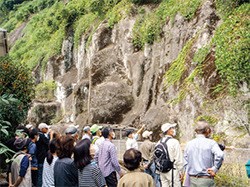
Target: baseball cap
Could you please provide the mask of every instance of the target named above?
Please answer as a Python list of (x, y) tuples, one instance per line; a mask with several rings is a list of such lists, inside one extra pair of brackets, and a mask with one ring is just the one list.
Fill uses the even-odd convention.
[(40, 123), (38, 127), (40, 130), (44, 128), (50, 129), (49, 128), (51, 127), (49, 126), (45, 123)]
[(144, 133), (143, 131), (142, 137), (144, 138), (148, 138), (153, 132), (151, 131), (147, 131), (147, 129)]
[(67, 135), (70, 134), (74, 134), (80, 130), (76, 128), (80, 127), (78, 125), (76, 126), (72, 125), (70, 126), (65, 130), (65, 134)]
[(126, 133), (126, 135), (127, 137), (135, 131), (133, 130), (128, 130)]
[(16, 139), (14, 143), (14, 147), (15, 146), (17, 150), (22, 150), (27, 144), (27, 142), (28, 138), (22, 138), (20, 137)]
[(99, 126), (95, 124), (93, 125), (92, 125), (90, 129), (91, 133), (95, 133), (96, 132), (100, 129), (102, 129), (102, 126)]
[(89, 126), (85, 126), (83, 130), (85, 131), (83, 132), (86, 132), (91, 129), (90, 128)]
[(172, 127), (174, 127), (178, 124), (175, 123), (175, 124), (166, 123), (162, 125), (161, 128), (162, 132), (166, 132), (168, 130)]

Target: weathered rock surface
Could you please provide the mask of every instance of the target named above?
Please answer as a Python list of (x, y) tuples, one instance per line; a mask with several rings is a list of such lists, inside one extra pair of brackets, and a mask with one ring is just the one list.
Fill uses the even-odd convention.
[[(43, 111), (41, 115), (35, 118), (37, 123), (44, 120), (47, 112), (58, 113), (60, 108), (64, 116), (64, 122), (69, 122), (82, 127), (90, 123), (99, 123), (128, 125), (136, 127), (146, 124), (147, 128), (159, 134), (161, 124), (168, 122), (171, 123), (177, 123), (180, 130), (180, 138), (181, 142), (185, 142), (191, 139), (194, 134), (194, 128), (192, 125), (195, 119), (202, 114), (202, 104), (204, 100), (199, 93), (194, 92), (189, 94), (184, 100), (175, 105), (168, 105), (166, 102), (177, 97), (180, 90), (180, 85), (173, 85), (164, 90), (164, 76), (171, 63), (176, 59), (185, 45), (189, 41), (197, 36), (188, 55), (188, 67), (182, 78), (182, 80), (192, 72), (196, 66), (192, 60), (195, 52), (200, 48), (208, 43), (213, 36), (214, 31), (221, 23), (213, 3), (207, 0), (198, 10), (192, 20), (185, 20), (183, 16), (176, 15), (174, 23), (167, 21), (164, 27), (164, 33), (161, 42), (156, 42), (152, 45), (146, 45), (144, 51), (136, 51), (132, 42), (132, 29), (137, 17), (132, 17), (123, 20), (116, 24), (113, 29), (109, 28), (107, 20), (103, 21), (96, 30), (93, 35), (88, 50), (86, 46), (87, 41), (90, 36), (90, 32), (82, 37), (78, 47), (74, 46), (72, 36), (65, 40), (63, 44), (62, 55), (51, 57), (45, 69), (44, 79), (48, 80), (52, 78), (56, 81), (58, 87), (56, 91), (57, 103), (49, 104), (43, 104), (43, 107), (35, 103), (35, 107), (37, 106), (41, 107)], [(220, 80), (219, 76), (215, 70), (214, 57), (213, 51), (207, 58), (206, 66), (202, 80), (198, 80), (204, 93), (209, 96), (212, 87)], [(38, 74), (39, 67), (36, 68), (34, 74)], [(224, 115), (224, 111), (221, 111), (221, 115)], [(246, 136), (247, 139), (249, 143), (249, 137)], [(215, 128), (216, 132), (220, 130)], [(153, 138), (159, 138), (157, 135)], [(41, 75), (36, 78), (40, 79)], [(247, 143), (241, 146), (246, 146)]]

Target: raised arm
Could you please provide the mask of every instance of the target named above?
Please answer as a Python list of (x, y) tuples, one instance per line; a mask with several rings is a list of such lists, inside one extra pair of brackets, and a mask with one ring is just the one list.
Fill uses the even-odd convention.
[(143, 125), (137, 132), (136, 134), (138, 135), (142, 133), (142, 132), (145, 128), (145, 125)]

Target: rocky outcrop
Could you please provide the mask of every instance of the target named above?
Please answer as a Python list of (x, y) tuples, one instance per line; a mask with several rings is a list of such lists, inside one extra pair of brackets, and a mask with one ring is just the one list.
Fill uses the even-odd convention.
[[(55, 94), (57, 98), (57, 103), (53, 106), (60, 107), (64, 116), (63, 123), (67, 122), (77, 124), (81, 128), (87, 124), (92, 123), (118, 124), (136, 127), (146, 124), (147, 128), (159, 133), (161, 124), (168, 122), (173, 123), (177, 123), (180, 130), (179, 136), (182, 143), (192, 139), (194, 132), (194, 128), (192, 125), (195, 119), (202, 114), (202, 104), (204, 100), (199, 93), (193, 92), (189, 94), (186, 98), (175, 105), (169, 105), (166, 102), (177, 97), (180, 90), (180, 85), (175, 84), (165, 89), (164, 76), (171, 64), (177, 57), (186, 44), (192, 39), (196, 37), (196, 39), (193, 43), (187, 58), (187, 68), (182, 78), (182, 80), (192, 72), (196, 66), (193, 60), (194, 53), (200, 48), (208, 43), (213, 36), (215, 30), (221, 23), (217, 12), (213, 3), (207, 0), (197, 11), (192, 20), (186, 20), (183, 16), (177, 15), (173, 23), (168, 20), (165, 24), (161, 42), (156, 42), (152, 45), (147, 45), (143, 51), (138, 51), (134, 47), (132, 41), (132, 30), (137, 17), (132, 17), (122, 20), (111, 29), (108, 26), (107, 20), (103, 21), (95, 31), (90, 42), (88, 50), (86, 47), (87, 42), (91, 32), (83, 36), (78, 46), (74, 46), (72, 36), (71, 36), (64, 41), (61, 55), (50, 58), (46, 66), (43, 79), (45, 80), (54, 79), (58, 86)], [(216, 60), (212, 51), (207, 58), (204, 73), (201, 80), (197, 80), (204, 93), (209, 95), (213, 86), (220, 80), (215, 68), (214, 60)], [(158, 135), (153, 137), (159, 139)]]

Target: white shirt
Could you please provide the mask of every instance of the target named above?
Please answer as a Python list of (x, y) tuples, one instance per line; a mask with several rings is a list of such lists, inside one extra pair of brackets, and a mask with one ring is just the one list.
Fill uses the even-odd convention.
[(138, 149), (138, 144), (136, 140), (137, 139), (132, 138), (134, 139), (128, 138), (126, 142), (126, 150), (131, 149), (129, 148), (133, 148)]
[(106, 138), (102, 137), (98, 139), (97, 139), (94, 144), (97, 145), (98, 148), (100, 145), (105, 139)]
[[(169, 156), (171, 161), (174, 161), (175, 160), (174, 164), (174, 168), (176, 168), (176, 170), (180, 173), (178, 174), (182, 174), (183, 165), (184, 161), (183, 154), (181, 148), (181, 147), (178, 140), (173, 138), (172, 138), (167, 141), (167, 145)], [(171, 137), (168, 135), (167, 135), (163, 138), (163, 142), (165, 141), (167, 137)], [(159, 142), (156, 144), (159, 144), (160, 140)]]
[(91, 140), (90, 134), (89, 136), (86, 132), (82, 138), (82, 140), (86, 138), (90, 140)]

